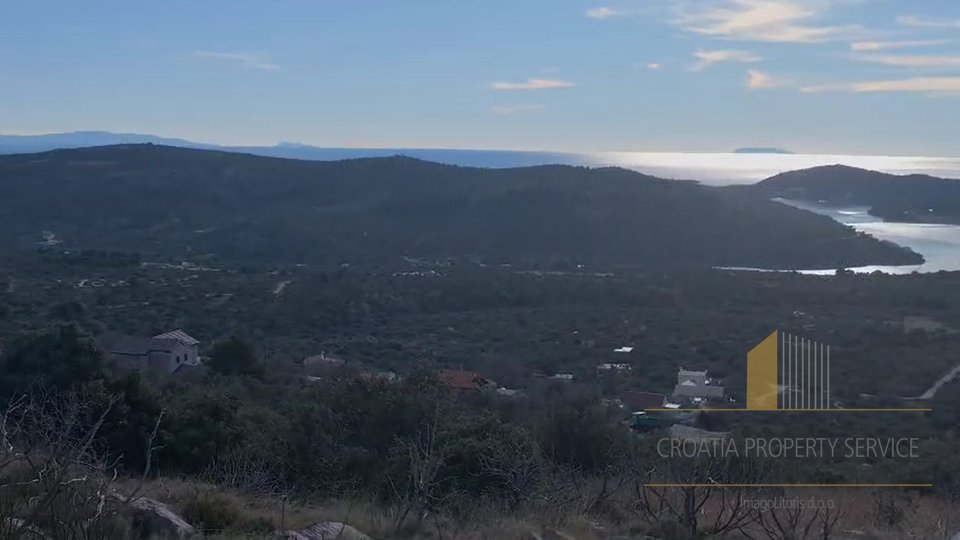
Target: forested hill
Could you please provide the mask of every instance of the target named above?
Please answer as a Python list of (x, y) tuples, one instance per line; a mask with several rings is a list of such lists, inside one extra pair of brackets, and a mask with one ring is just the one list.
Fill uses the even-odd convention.
[(822, 202), (835, 206), (868, 206), (871, 214), (889, 221), (960, 223), (960, 180), (944, 179), (926, 175), (914, 175), (900, 176), (840, 165), (833, 165), (795, 171), (779, 174), (754, 185), (748, 189), (767, 197), (780, 197), (811, 202)]
[(456, 167), (398, 157), (327, 162), (287, 160), (240, 154), (152, 145), (124, 145), (0, 156), (0, 244), (30, 246), (42, 242), (64, 249), (108, 249), (176, 256), (214, 254), (223, 258), (306, 263), (381, 263), (408, 257), (430, 258), (457, 257), (495, 263), (630, 265), (642, 264), (757, 266), (787, 268), (919, 262), (918, 254), (859, 234), (829, 219), (767, 201), (693, 183), (664, 180), (624, 170), (550, 166), (497, 170)]

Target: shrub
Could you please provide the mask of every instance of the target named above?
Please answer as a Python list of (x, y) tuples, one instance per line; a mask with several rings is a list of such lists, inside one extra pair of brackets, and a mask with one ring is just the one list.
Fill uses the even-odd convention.
[(268, 518), (261, 515), (250, 515), (245, 509), (243, 503), (239, 500), (223, 494), (208, 492), (202, 492), (197, 494), (184, 505), (182, 510), (184, 519), (193, 525), (199, 530), (208, 535), (222, 532), (226, 530), (249, 533), (268, 533), (275, 529), (274, 523)]
[(228, 497), (213, 493), (198, 493), (195, 497), (187, 502), (182, 510), (184, 519), (206, 534), (219, 532), (231, 527), (241, 519), (242, 509), (237, 506), (236, 501)]

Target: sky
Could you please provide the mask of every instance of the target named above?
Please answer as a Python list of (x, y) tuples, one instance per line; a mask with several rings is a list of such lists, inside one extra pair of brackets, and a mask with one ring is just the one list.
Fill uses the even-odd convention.
[(230, 145), (260, 145), (293, 142), (323, 146), (469, 148), (575, 151), (653, 151), (720, 152), (746, 146), (779, 147), (806, 153), (960, 156), (960, 0), (167, 0), (149, 3), (121, 0), (0, 0), (0, 134), (33, 134), (81, 130), (145, 133)]

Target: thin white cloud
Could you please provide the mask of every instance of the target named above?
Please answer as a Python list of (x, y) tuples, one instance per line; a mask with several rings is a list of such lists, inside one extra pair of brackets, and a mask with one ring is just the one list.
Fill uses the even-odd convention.
[(852, 51), (861, 52), (868, 52), (895, 49), (910, 48), (926, 47), (942, 45), (949, 43), (949, 40), (904, 40), (902, 41), (863, 41), (851, 43), (850, 47)]
[(588, 9), (587, 9), (585, 13), (587, 17), (595, 19), (605, 19), (623, 15), (623, 12), (606, 6)]
[(960, 20), (950, 19), (936, 19), (913, 16), (902, 16), (897, 19), (898, 24), (906, 26), (918, 28), (960, 29)]
[(495, 105), (490, 108), (490, 112), (497, 115), (515, 115), (519, 114), (539, 112), (543, 111), (545, 107), (539, 104), (518, 104), (516, 105)]
[(721, 38), (764, 42), (813, 43), (848, 37), (851, 31), (860, 30), (858, 25), (837, 26), (818, 23), (829, 4), (828, 0), (682, 0), (675, 23), (685, 30), (699, 34)]
[(866, 54), (853, 57), (860, 61), (879, 64), (896, 67), (915, 68), (949, 68), (960, 67), (960, 56), (926, 55), (869, 55)]
[(658, 70), (662, 68), (663, 67), (661, 63), (659, 63), (653, 62), (655, 63), (650, 63), (646, 64), (646, 68), (650, 70)]
[(572, 82), (554, 79), (548, 79), (530, 78), (524, 82), (497, 82), (491, 83), (490, 88), (494, 90), (503, 91), (538, 90), (551, 89), (569, 88), (575, 86)]
[(200, 51), (193, 54), (198, 57), (209, 59), (236, 63), (248, 68), (260, 70), (272, 71), (279, 70), (280, 66), (276, 64), (268, 62), (255, 55), (240, 53), (218, 52)]
[(778, 78), (757, 70), (748, 70), (747, 75), (747, 87), (751, 89), (765, 89), (780, 88), (792, 85), (792, 82), (785, 79)]
[(808, 93), (837, 92), (858, 93), (901, 92), (944, 93), (960, 93), (960, 77), (930, 77), (928, 78), (917, 78), (890, 80), (868, 81), (803, 87), (800, 91)]
[(693, 53), (693, 56), (698, 59), (697, 63), (690, 67), (692, 71), (701, 71), (716, 63), (727, 62), (752, 63), (762, 61), (761, 57), (749, 51), (743, 50), (730, 50), (697, 51)]

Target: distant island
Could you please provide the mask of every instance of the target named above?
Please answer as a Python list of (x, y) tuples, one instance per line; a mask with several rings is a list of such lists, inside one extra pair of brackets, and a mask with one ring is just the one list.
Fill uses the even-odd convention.
[(739, 148), (734, 150), (733, 153), (740, 154), (793, 154), (794, 152), (779, 148), (769, 147), (746, 147), (744, 148)]

